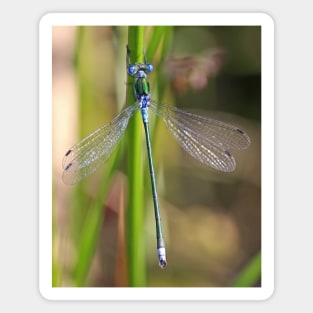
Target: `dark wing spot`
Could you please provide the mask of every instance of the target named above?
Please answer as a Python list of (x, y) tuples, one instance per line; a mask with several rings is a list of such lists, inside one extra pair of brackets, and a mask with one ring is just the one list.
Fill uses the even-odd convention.
[(237, 131), (241, 134), (244, 134), (244, 132), (240, 129), (238, 127)]
[(72, 165), (72, 163), (70, 163), (66, 166), (65, 171), (66, 171), (70, 169)]
[(73, 150), (68, 150), (65, 155), (66, 156), (68, 156), (72, 151)]
[(232, 157), (232, 154), (227, 150), (225, 150), (225, 154), (230, 157)]

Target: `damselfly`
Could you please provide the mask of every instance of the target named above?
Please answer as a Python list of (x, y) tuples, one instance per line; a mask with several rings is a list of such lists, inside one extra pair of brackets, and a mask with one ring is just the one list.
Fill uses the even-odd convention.
[(135, 79), (134, 86), (134, 91), (136, 102), (119, 113), (112, 121), (96, 130), (66, 152), (63, 161), (63, 181), (67, 184), (74, 184), (92, 173), (104, 162), (109, 158), (125, 130), (131, 117), (140, 109), (145, 133), (148, 156), (156, 225), (157, 247), (160, 268), (165, 268), (167, 264), (164, 237), (163, 239), (161, 220), (156, 187), (150, 140), (148, 109), (161, 117), (168, 128), (185, 151), (204, 164), (222, 172), (233, 172), (236, 166), (236, 162), (229, 150), (245, 150), (250, 144), (250, 138), (244, 131), (237, 127), (220, 121), (190, 113), (170, 105), (160, 103), (150, 98), (150, 87), (146, 74), (153, 72), (153, 65), (144, 59), (144, 63), (130, 64), (129, 50), (127, 50), (127, 73)]

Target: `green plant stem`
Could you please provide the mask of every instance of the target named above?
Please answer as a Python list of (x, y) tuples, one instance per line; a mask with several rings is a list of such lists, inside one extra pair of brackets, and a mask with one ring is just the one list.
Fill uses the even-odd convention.
[[(128, 205), (126, 223), (126, 234), (128, 266), (128, 285), (134, 287), (140, 287), (145, 286), (146, 282), (144, 240), (144, 202), (143, 197), (144, 193), (143, 184), (143, 166), (142, 143), (142, 124), (140, 112), (138, 112), (129, 123), (128, 130), (129, 141), (128, 150)], [(144, 27), (140, 26), (130, 26), (128, 30), (128, 47), (130, 51), (130, 63), (144, 62), (143, 46)], [(128, 83), (129, 87), (127, 93), (127, 104), (129, 105), (135, 102), (132, 86), (133, 78), (129, 77)]]
[[(102, 180), (95, 198), (90, 202), (89, 195), (85, 193), (84, 181), (76, 186), (73, 202), (73, 213), (71, 216), (71, 220), (76, 248), (76, 258), (73, 265), (72, 276), (74, 285), (78, 287), (86, 286), (89, 270), (92, 263), (99, 240), (100, 233), (103, 225), (105, 213), (105, 207), (104, 205), (109, 187), (115, 170), (120, 160), (120, 146), (114, 152), (106, 164)], [(80, 103), (80, 137), (86, 136), (86, 122), (91, 113), (90, 101), (96, 93), (94, 80), (92, 78), (92, 72), (94, 60), (92, 52), (94, 48), (92, 37), (92, 29), (83, 27), (79, 27), (77, 38), (74, 62), (76, 68), (79, 85), (80, 95), (79, 99)]]
[(231, 287), (249, 287), (253, 286), (257, 283), (261, 276), (261, 252), (257, 253), (254, 257), (237, 276), (233, 282), (232, 281)]
[(104, 174), (96, 197), (91, 204), (85, 217), (84, 223), (81, 232), (80, 243), (77, 249), (77, 257), (73, 273), (73, 278), (76, 286), (80, 287), (86, 285), (87, 276), (94, 256), (100, 235), (101, 227), (103, 226), (104, 220), (105, 209), (103, 204), (105, 201), (110, 184), (115, 170), (120, 160), (120, 146), (113, 153), (106, 165), (106, 170)]

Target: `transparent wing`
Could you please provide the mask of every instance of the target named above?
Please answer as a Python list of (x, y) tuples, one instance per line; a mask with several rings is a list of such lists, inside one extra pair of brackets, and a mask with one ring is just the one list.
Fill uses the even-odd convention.
[(63, 159), (63, 165), (64, 171), (62, 177), (65, 184), (74, 184), (92, 173), (103, 163), (107, 160), (119, 141), (128, 124), (129, 120), (140, 107), (136, 104), (128, 107), (122, 111), (110, 122), (104, 125), (86, 137), (67, 151)]
[(234, 170), (236, 166), (235, 160), (229, 150), (234, 149), (239, 150), (246, 149), (250, 143), (250, 138), (244, 131), (235, 126), (219, 121), (187, 112), (170, 105), (165, 104), (161, 104), (151, 99), (150, 109), (162, 118), (166, 125), (183, 148), (192, 156), (201, 162), (217, 170), (226, 172), (230, 172)]

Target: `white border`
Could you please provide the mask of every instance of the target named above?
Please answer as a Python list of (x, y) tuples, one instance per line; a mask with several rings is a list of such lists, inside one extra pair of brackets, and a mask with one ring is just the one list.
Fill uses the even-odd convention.
[[(43, 16), (40, 22), (39, 39), (39, 163), (39, 288), (43, 297), (52, 300), (263, 300), (268, 298), (274, 293), (274, 23), (271, 17), (262, 13), (52, 13)], [(262, 226), (262, 287), (258, 288), (52, 288), (52, 190), (51, 186), (52, 178), (51, 168), (52, 164), (52, 47), (52, 27), (58, 25), (120, 25), (218, 25), (255, 25), (262, 26)]]

